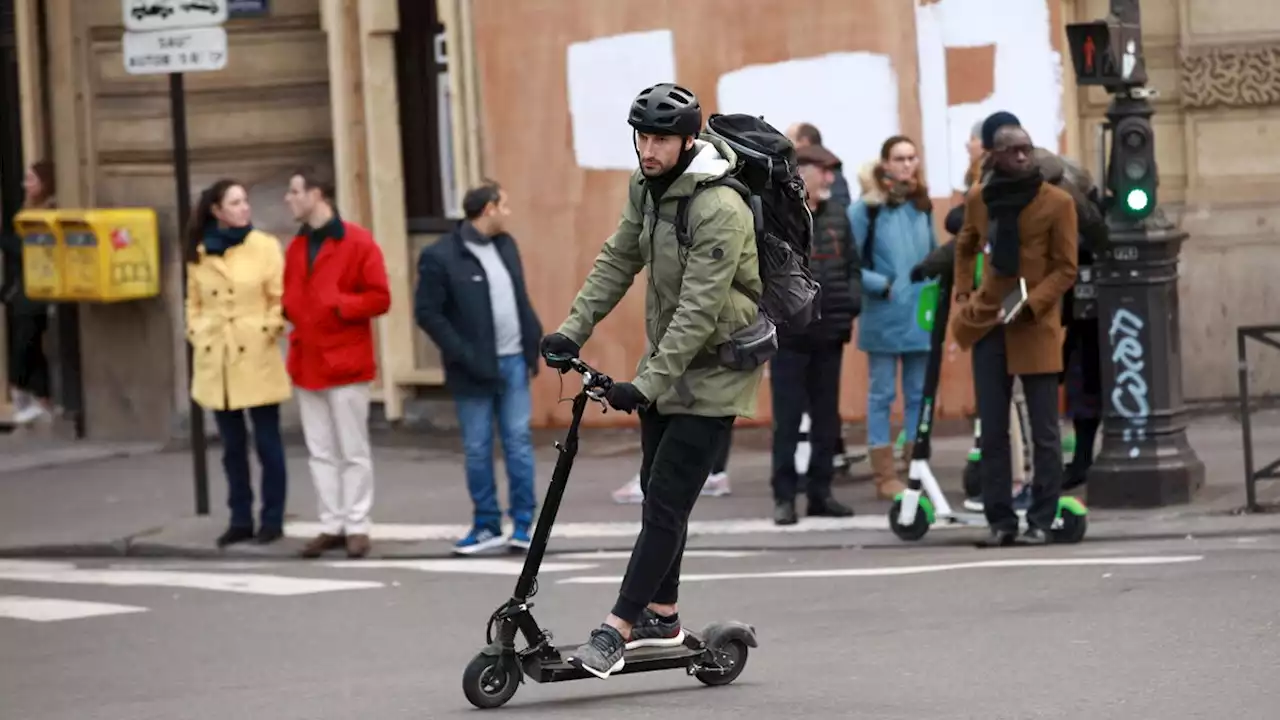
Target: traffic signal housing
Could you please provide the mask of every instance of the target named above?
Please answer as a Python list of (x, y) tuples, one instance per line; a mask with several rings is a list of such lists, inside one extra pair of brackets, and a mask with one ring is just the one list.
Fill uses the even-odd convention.
[(1124, 117), (1115, 125), (1113, 131), (1109, 181), (1113, 202), (1118, 218), (1135, 221), (1144, 219), (1152, 213), (1157, 201), (1156, 194), (1158, 182), (1155, 153), (1154, 132), (1148, 117)]

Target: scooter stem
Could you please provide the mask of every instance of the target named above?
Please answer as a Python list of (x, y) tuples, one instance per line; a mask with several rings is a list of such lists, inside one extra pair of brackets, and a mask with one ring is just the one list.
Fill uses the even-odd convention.
[(527, 600), (536, 578), (549, 541), (549, 537), (564, 494), (578, 448), (579, 427), (589, 399), (585, 391), (579, 393), (573, 400), (571, 422), (563, 442), (556, 445), (560, 453), (554, 469), (543, 508), (540, 513), (525, 561), (512, 598), (513, 603), (522, 603)]

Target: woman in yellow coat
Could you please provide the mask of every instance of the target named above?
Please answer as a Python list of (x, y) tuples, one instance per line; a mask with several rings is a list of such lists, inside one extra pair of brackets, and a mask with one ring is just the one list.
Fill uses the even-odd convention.
[[(219, 180), (203, 192), (189, 224), (186, 317), (187, 337), (193, 348), (192, 397), (199, 406), (213, 411), (223, 444), (223, 465), (228, 485), (229, 527), (218, 540), (219, 547), (253, 539), (262, 544), (281, 538), (287, 484), (285, 459), (280, 426), (280, 404), (291, 396), (291, 386), (278, 342), (285, 329), (282, 306), (284, 260), (278, 239), (253, 228), (246, 187), (232, 180)], [(255, 536), (246, 415), (252, 423), (254, 445), (262, 468), (260, 524)]]

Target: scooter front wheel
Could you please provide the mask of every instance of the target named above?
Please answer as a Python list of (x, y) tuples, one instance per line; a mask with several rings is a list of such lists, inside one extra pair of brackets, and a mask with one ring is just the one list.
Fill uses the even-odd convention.
[(917, 541), (925, 536), (930, 527), (929, 522), (923, 507), (918, 508), (911, 525), (904, 525), (899, 522), (901, 507), (901, 499), (893, 501), (888, 517), (891, 530), (898, 538), (907, 541)]
[(472, 659), (464, 671), (463, 680), (463, 688), (466, 698), (476, 707), (482, 709), (490, 709), (502, 706), (514, 696), (520, 684), (520, 670), (514, 659), (501, 655), (490, 655), (482, 652)]

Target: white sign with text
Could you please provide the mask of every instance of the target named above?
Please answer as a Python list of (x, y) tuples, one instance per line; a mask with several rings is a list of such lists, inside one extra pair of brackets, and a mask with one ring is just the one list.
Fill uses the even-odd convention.
[(227, 35), (223, 27), (209, 27), (157, 32), (134, 33), (126, 32), (123, 37), (123, 53), (125, 68), (129, 74), (163, 74), (222, 70), (227, 65)]

